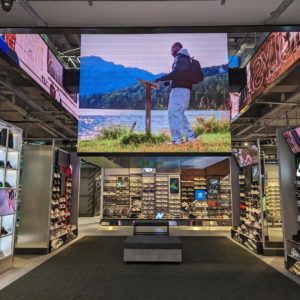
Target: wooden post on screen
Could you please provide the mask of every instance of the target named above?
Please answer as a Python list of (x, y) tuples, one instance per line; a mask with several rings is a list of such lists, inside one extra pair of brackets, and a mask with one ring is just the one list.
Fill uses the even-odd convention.
[(146, 135), (151, 135), (151, 95), (152, 89), (157, 89), (159, 88), (158, 84), (152, 82), (139, 79), (140, 84), (144, 86), (145, 86), (145, 91), (146, 95), (145, 102), (145, 114), (146, 112), (145, 120)]

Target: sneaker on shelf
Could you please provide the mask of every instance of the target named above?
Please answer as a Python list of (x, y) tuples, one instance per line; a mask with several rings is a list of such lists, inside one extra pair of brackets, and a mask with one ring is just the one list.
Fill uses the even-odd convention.
[(252, 222), (248, 219), (247, 219), (244, 221), (246, 225), (251, 225)]
[(255, 236), (259, 236), (259, 232), (255, 229), (254, 228), (253, 233)]
[(233, 235), (235, 236), (233, 238), (239, 242), (242, 243), (243, 241), (239, 234), (237, 233)]
[(3, 235), (7, 235), (8, 233), (8, 232), (2, 225), (1, 230), (0, 236), (1, 235), (2, 236)]
[(50, 230), (54, 230), (55, 228), (53, 224), (50, 225)]
[(249, 239), (248, 240), (248, 241), (254, 249), (257, 249), (257, 245), (256, 244), (253, 240)]
[(255, 238), (252, 232), (249, 233), (249, 238), (251, 239), (255, 239)]
[(259, 221), (258, 223), (256, 220), (253, 226), (254, 227), (257, 229), (260, 229)]
[(10, 161), (7, 161), (6, 166), (6, 168), (10, 169), (14, 169), (13, 168), (11, 164)]
[(254, 249), (253, 247), (248, 241), (250, 240), (247, 240), (244, 244), (247, 248), (253, 251), (255, 251), (255, 247)]
[(292, 256), (298, 259), (300, 258), (300, 254), (299, 249), (293, 248), (292, 247), (290, 252), (291, 256)]

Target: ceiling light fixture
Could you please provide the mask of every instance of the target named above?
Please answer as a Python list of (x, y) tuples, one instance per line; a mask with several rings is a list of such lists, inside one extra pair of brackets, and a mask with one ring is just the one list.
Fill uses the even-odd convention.
[(226, 1), (227, 0), (221, 0), (221, 5), (225, 5)]
[(2, 8), (5, 12), (10, 12), (10, 11), (12, 8), (13, 4), (13, 0), (1, 0)]

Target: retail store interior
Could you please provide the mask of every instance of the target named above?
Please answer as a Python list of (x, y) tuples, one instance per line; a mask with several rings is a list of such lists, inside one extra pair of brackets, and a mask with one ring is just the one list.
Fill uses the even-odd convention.
[[(201, 298), (222, 299), (300, 299), (300, 30), (299, 19), (300, 3), (296, 1), (241, 1), (235, 0), (217, 1), (45, 1), (34, 0), (22, 1), (1, 0), (0, 19), (0, 299), (170, 299)], [(73, 10), (74, 17), (66, 17)]]

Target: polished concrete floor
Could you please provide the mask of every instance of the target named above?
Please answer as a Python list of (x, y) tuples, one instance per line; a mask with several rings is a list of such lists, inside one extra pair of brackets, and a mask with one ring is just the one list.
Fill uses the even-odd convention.
[[(122, 227), (114, 226), (100, 226), (98, 217), (94, 218), (79, 218), (79, 237), (67, 245), (64, 246), (50, 254), (41, 256), (28, 256), (30, 255), (15, 256), (14, 264), (14, 268), (0, 274), (0, 290), (14, 281), (21, 277), (28, 272), (32, 270), (53, 256), (62, 251), (70, 245), (76, 242), (76, 241), (84, 236), (125, 236), (132, 235), (132, 226), (126, 226)], [(175, 226), (170, 228), (170, 235), (179, 236), (224, 236), (228, 238), (232, 241), (230, 237), (230, 227), (203, 227), (197, 226), (193, 227), (185, 226)], [(300, 279), (284, 269), (284, 261), (282, 257), (266, 257), (257, 255), (249, 251), (249, 252), (268, 264), (294, 281), (300, 284)], [(239, 245), (241, 244), (235, 243)]]

